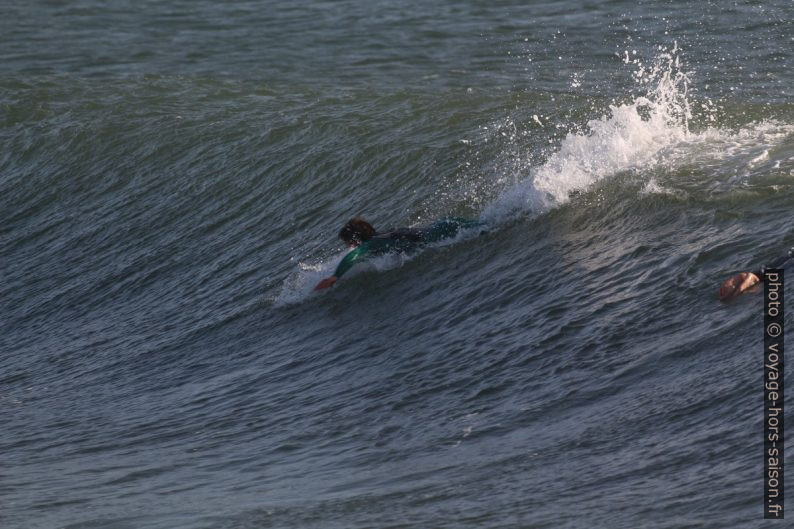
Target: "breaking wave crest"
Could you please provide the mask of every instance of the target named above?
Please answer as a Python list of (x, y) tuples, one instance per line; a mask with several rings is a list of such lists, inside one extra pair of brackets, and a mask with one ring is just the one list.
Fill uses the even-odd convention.
[[(530, 168), (527, 175), (515, 175), (516, 183), (505, 190), (483, 210), (483, 218), (493, 222), (499, 222), (518, 214), (539, 214), (569, 201), (572, 192), (583, 191), (605, 178), (628, 171), (651, 171), (660, 167), (673, 169), (677, 166), (697, 161), (710, 165), (723, 161), (735, 167), (752, 166), (765, 158), (767, 152), (794, 131), (794, 126), (777, 122), (754, 122), (739, 130), (731, 130), (715, 126), (716, 116), (724, 109), (708, 99), (699, 102), (690, 96), (691, 74), (681, 65), (678, 46), (668, 50), (662, 48), (649, 67), (626, 51), (623, 62), (635, 68), (633, 78), (642, 94), (625, 103), (610, 105), (606, 113), (597, 119), (590, 120), (582, 131), (568, 133), (561, 142), (559, 148), (540, 165)], [(690, 125), (693, 120), (694, 109), (698, 110), (697, 122), (707, 123), (695, 131)], [(710, 177), (719, 179), (719, 172), (714, 172)]]

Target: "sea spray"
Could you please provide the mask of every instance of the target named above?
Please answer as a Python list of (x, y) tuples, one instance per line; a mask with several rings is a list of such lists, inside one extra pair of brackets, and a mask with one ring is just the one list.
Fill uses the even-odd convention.
[(648, 68), (627, 52), (624, 62), (635, 67), (634, 80), (645, 93), (627, 103), (610, 105), (609, 111), (598, 119), (590, 120), (583, 132), (570, 132), (562, 141), (559, 148), (542, 165), (530, 170), (530, 174), (503, 192), (483, 213), (483, 218), (496, 222), (519, 213), (541, 213), (568, 200), (571, 192), (585, 189), (605, 177), (624, 171), (651, 167), (659, 160), (658, 155), (661, 151), (686, 139), (690, 133), (688, 123), (692, 116), (688, 92), (690, 79), (681, 67), (677, 45), (670, 51), (663, 50)]

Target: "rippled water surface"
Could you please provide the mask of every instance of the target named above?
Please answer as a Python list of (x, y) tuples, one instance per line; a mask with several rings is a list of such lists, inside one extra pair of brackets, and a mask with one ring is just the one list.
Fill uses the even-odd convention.
[[(602, 527), (607, 528), (762, 527), (761, 297), (753, 294), (728, 304), (717, 302), (716, 289), (726, 276), (770, 262), (794, 243), (791, 213), (794, 208), (794, 6), (789, 2), (401, 2), (11, 1), (0, 7), (0, 385), (0, 526), (10, 528), (171, 528)], [(487, 234), (467, 233), (412, 254), (382, 256), (356, 266), (325, 293), (311, 289), (332, 272), (346, 250), (335, 234), (352, 215), (363, 215), (379, 228), (421, 225), (450, 214), (487, 221)]]

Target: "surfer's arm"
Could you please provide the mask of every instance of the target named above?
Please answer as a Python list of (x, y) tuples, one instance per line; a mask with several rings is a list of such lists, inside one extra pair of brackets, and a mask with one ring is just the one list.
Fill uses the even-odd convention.
[(727, 300), (740, 295), (748, 291), (762, 281), (763, 275), (759, 275), (760, 272), (742, 272), (724, 281), (719, 290), (719, 296), (720, 300)]
[(783, 268), (788, 261), (794, 256), (794, 246), (786, 252), (786, 254), (778, 258), (770, 266), (763, 266), (758, 270), (751, 272), (742, 272), (728, 279), (722, 283), (719, 293), (720, 300), (726, 300), (742, 294), (750, 290), (757, 285), (764, 281), (767, 269), (772, 269)]
[(315, 288), (315, 290), (322, 290), (330, 287), (357, 262), (364, 258), (367, 254), (367, 249), (362, 245), (347, 254), (338, 265), (333, 275), (322, 280)]
[(368, 253), (368, 248), (366, 244), (362, 244), (347, 254), (342, 260), (337, 267), (333, 277), (339, 278), (349, 270), (355, 264), (363, 259)]

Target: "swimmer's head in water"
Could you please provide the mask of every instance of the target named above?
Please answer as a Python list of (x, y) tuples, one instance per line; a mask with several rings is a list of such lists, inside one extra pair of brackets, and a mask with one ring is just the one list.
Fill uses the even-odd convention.
[(369, 239), (376, 234), (374, 227), (364, 220), (357, 217), (349, 220), (339, 232), (339, 236), (348, 246), (356, 246)]

